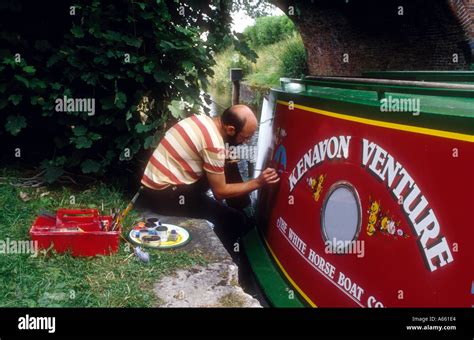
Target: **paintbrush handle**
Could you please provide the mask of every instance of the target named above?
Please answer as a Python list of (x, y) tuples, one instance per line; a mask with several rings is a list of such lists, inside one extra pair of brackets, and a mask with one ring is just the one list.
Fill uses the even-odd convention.
[(114, 231), (119, 224), (121, 223), (131, 210), (133, 207), (133, 206), (138, 198), (143, 188), (141, 185), (139, 189), (122, 213), (119, 213), (118, 212), (117, 217), (112, 226), (111, 230)]
[[(276, 170), (277, 172), (282, 173), (288, 173), (288, 171), (280, 170)], [(263, 171), (267, 168), (263, 169), (254, 169), (254, 171)]]

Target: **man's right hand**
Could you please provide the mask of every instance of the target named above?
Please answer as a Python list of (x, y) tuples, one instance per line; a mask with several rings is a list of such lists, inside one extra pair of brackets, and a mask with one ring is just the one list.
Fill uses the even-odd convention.
[(270, 184), (272, 184), (277, 183), (280, 179), (278, 174), (275, 169), (271, 168), (266, 168), (257, 178), (258, 184), (259, 182), (260, 187)]
[(271, 168), (266, 168), (257, 178), (241, 183), (226, 183), (226, 179), (224, 174), (218, 174), (206, 172), (209, 183), (212, 190), (216, 199), (223, 199), (235, 197), (243, 195), (260, 188), (266, 185), (277, 183), (280, 179), (275, 169)]

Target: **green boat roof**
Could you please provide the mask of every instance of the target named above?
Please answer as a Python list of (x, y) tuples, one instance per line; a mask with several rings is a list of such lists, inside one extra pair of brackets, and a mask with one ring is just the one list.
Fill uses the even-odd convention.
[[(314, 77), (307, 77), (303, 79), (297, 79), (281, 78), (281, 89), (273, 90), (278, 93), (278, 99), (285, 101), (293, 101), (297, 104), (318, 108), (324, 110), (379, 120), (468, 134), (474, 134), (474, 84), (462, 84), (442, 82), (431, 82), (381, 78)], [(414, 100), (419, 102), (420, 115), (415, 115), (411, 112), (382, 112), (381, 105), (383, 99), (387, 101)], [(474, 77), (474, 72), (462, 72), (465, 74)], [(455, 72), (448, 72), (452, 75)]]
[(404, 80), (428, 81), (441, 82), (455, 83), (462, 84), (474, 84), (474, 71), (371, 71), (362, 73), (362, 76), (366, 78), (397, 79)]

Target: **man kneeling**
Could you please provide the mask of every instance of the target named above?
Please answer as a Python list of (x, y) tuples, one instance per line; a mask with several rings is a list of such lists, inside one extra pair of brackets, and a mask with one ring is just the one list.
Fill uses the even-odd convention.
[[(222, 116), (212, 118), (205, 115), (194, 115), (182, 120), (169, 129), (153, 153), (147, 165), (141, 181), (144, 187), (142, 196), (156, 213), (172, 216), (179, 216), (209, 220), (215, 226), (214, 230), (223, 243), (229, 253), (233, 256), (233, 248), (239, 237), (248, 231), (251, 227), (244, 213), (221, 202), (221, 200), (245, 195), (268, 184), (278, 183), (279, 179), (277, 172), (271, 168), (265, 169), (258, 178), (239, 183), (228, 183), (224, 172), (225, 158), (225, 143), (232, 145), (238, 145), (247, 142), (255, 132), (257, 125), (257, 120), (251, 109), (244, 105), (234, 105), (223, 112)], [(206, 193), (210, 187), (216, 199), (209, 197)]]

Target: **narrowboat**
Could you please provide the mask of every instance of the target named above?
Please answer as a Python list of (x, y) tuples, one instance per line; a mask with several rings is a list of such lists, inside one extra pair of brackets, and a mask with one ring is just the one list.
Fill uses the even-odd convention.
[(306, 77), (302, 79), (281, 79), (281, 87), (272, 90), (264, 101), (259, 132), (257, 170), (271, 165), (279, 171), (281, 180), (278, 184), (259, 191), (256, 205), (258, 224), (244, 239), (245, 249), (256, 277), (263, 291), (273, 306), (294, 307), (470, 307), (474, 305), (474, 222), (470, 213), (474, 211), (474, 72), (369, 72), (358, 78), (338, 77)]

